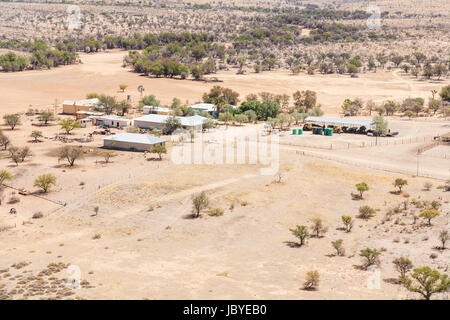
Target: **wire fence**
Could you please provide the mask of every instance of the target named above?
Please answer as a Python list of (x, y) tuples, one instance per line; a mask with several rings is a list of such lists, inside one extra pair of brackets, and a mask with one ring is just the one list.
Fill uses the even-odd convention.
[(434, 142), (441, 136), (437, 134), (438, 135), (431, 135), (419, 137), (388, 138), (384, 137), (382, 138), (378, 138), (374, 137), (372, 141), (349, 142), (341, 141), (336, 141), (335, 143), (323, 144), (304, 143), (301, 141), (293, 143), (284, 141), (279, 143), (282, 145), (304, 147), (316, 149), (331, 150), (339, 150), (352, 149), (385, 146), (410, 144), (430, 142)]
[(388, 172), (421, 177), (430, 178), (444, 181), (450, 178), (450, 176), (446, 177), (436, 174), (424, 172), (424, 170), (417, 169), (409, 169), (404, 167), (402, 168), (394, 167), (380, 163), (376, 164), (369, 161), (364, 160), (358, 161), (354, 161), (344, 158), (336, 156), (321, 154), (313, 151), (301, 150), (293, 150), (287, 149), (283, 151), (291, 153), (295, 153), (296, 155), (316, 158), (333, 161), (350, 165)]

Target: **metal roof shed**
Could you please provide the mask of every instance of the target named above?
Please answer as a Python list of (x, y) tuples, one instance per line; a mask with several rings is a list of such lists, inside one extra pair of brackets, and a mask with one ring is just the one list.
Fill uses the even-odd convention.
[(374, 123), (376, 122), (370, 121), (351, 119), (334, 118), (320, 117), (310, 116), (305, 119), (305, 121), (311, 122), (315, 122), (324, 124), (328, 124), (344, 126), (361, 126), (370, 127), (376, 124)]
[(153, 145), (164, 145), (167, 140), (146, 134), (126, 133), (120, 133), (115, 135), (104, 138), (104, 147), (106, 148), (123, 150), (140, 151), (149, 151)]

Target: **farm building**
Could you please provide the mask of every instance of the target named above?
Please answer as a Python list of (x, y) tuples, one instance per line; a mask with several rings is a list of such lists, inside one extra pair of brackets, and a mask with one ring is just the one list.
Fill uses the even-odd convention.
[(104, 138), (104, 148), (121, 150), (138, 151), (148, 151), (155, 145), (165, 145), (166, 140), (153, 136), (145, 134), (129, 133), (124, 132)]
[[(189, 107), (200, 113), (203, 112), (208, 112), (210, 115), (217, 116), (217, 109), (216, 105), (208, 103), (201, 103), (190, 106)], [(232, 105), (228, 105), (235, 109), (237, 109), (237, 106)]]
[(102, 116), (105, 114), (101, 112), (89, 111), (85, 111), (81, 110), (81, 111), (76, 112), (76, 118), (77, 120), (84, 119), (90, 117), (98, 116)]
[[(166, 115), (148, 114), (150, 115), (145, 115), (141, 117), (134, 119), (134, 126), (138, 127), (142, 129), (151, 129), (155, 128), (158, 129), (162, 129), (164, 125), (171, 116)], [(203, 125), (209, 119), (196, 115), (198, 116), (184, 117), (176, 117), (180, 122), (183, 128), (188, 130), (193, 129), (197, 131), (202, 131)]]
[(374, 121), (369, 121), (353, 119), (331, 118), (310, 116), (305, 119), (306, 122), (316, 123), (322, 125), (346, 126), (349, 127), (359, 127), (364, 126), (367, 128), (369, 128), (375, 125)]
[(94, 107), (98, 105), (100, 101), (97, 97), (92, 99), (88, 99), (73, 101), (75, 100), (67, 100), (63, 101), (62, 105), (63, 107), (63, 114), (75, 115), (80, 111), (89, 111)]
[(91, 117), (93, 120), (93, 124), (97, 125), (98, 126), (102, 126), (118, 128), (122, 128), (127, 127), (132, 125), (133, 120), (129, 119), (121, 118), (120, 116), (114, 115), (105, 115), (103, 116), (95, 116)]
[(151, 106), (144, 106), (143, 109), (143, 113), (146, 114), (153, 114), (168, 115), (171, 113), (172, 109), (168, 108)]

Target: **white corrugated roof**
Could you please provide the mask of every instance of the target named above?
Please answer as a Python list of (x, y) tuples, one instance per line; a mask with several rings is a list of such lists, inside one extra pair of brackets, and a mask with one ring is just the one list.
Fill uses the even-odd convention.
[[(207, 118), (196, 115), (197, 116), (185, 117), (178, 117), (180, 116), (174, 117), (179, 120), (182, 126), (196, 126), (201, 125), (207, 121), (208, 120)], [(142, 121), (147, 122), (158, 123), (162, 124), (166, 122), (168, 118), (173, 117), (169, 115), (150, 114), (149, 115), (145, 115), (134, 119), (136, 121)]]
[(352, 119), (333, 118), (321, 117), (310, 116), (305, 119), (306, 121), (317, 122), (332, 124), (349, 125), (364, 126), (368, 127), (369, 126), (373, 126), (375, 123), (373, 121), (369, 121)]
[(145, 134), (132, 133), (128, 133), (124, 132), (125, 133), (121, 133), (117, 134), (104, 138), (104, 140), (116, 141), (121, 142), (139, 143), (142, 144), (155, 144), (165, 142), (167, 141), (164, 139), (149, 135)]
[(163, 107), (151, 106), (144, 106), (143, 109), (148, 109), (154, 111), (167, 112), (171, 112), (172, 110), (173, 109)]
[(68, 105), (83, 106), (87, 106), (92, 107), (97, 105), (101, 101), (97, 98), (92, 98), (92, 99), (74, 100), (65, 100), (63, 101), (63, 105)]

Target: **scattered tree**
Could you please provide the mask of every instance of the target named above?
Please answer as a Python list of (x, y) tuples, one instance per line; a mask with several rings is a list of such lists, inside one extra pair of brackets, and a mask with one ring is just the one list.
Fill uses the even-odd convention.
[(47, 193), (50, 189), (52, 185), (56, 185), (56, 178), (54, 175), (50, 174), (42, 174), (35, 179), (34, 184), (35, 187), (41, 188), (44, 193)]
[(194, 217), (196, 218), (200, 216), (201, 211), (207, 208), (209, 204), (209, 200), (205, 192), (204, 191), (197, 195), (193, 195), (192, 200)]
[(334, 249), (335, 249), (338, 256), (343, 256), (345, 254), (345, 250), (343, 246), (343, 240), (341, 239), (337, 239), (339, 240), (332, 241), (331, 243)]
[(304, 283), (304, 289), (307, 290), (313, 290), (318, 286), (320, 278), (319, 272), (315, 270), (311, 270), (306, 273), (306, 279)]
[(376, 210), (371, 207), (367, 205), (366, 205), (359, 207), (359, 215), (358, 217), (362, 219), (366, 219), (366, 220), (374, 216)]
[(380, 263), (379, 262), (379, 257), (381, 254), (381, 252), (376, 249), (367, 248), (362, 250), (361, 250), (359, 255), (365, 259), (364, 267), (367, 268), (372, 265)]
[(341, 218), (344, 225), (345, 230), (346, 232), (350, 232), (352, 228), (354, 223), (351, 216), (342, 216)]
[(395, 265), (395, 269), (399, 272), (401, 277), (403, 276), (413, 268), (413, 265), (410, 259), (404, 257), (400, 257), (393, 260), (393, 264)]
[(430, 300), (432, 295), (436, 293), (447, 292), (450, 287), (450, 282), (447, 275), (441, 274), (436, 270), (432, 270), (430, 267), (426, 266), (425, 267), (414, 269), (412, 276), (411, 275), (412, 279), (406, 275), (401, 277), (402, 284), (406, 287), (407, 290), (413, 292), (418, 293), (422, 295), (425, 300)]
[(71, 118), (66, 118), (68, 119), (64, 119), (58, 124), (62, 127), (60, 128), (66, 131), (66, 134), (68, 134), (73, 130), (77, 128), (81, 128), (81, 127), (80, 123), (75, 120)]
[(34, 141), (35, 143), (39, 142), (39, 138), (43, 137), (43, 135), (41, 131), (34, 130), (34, 132), (33, 130), (30, 136), (35, 139)]
[(322, 219), (318, 217), (317, 217), (312, 220), (313, 223), (311, 227), (312, 232), (315, 233), (315, 237), (320, 238), (321, 236), (321, 234), (326, 233), (327, 229), (328, 228), (324, 226), (323, 223)]
[(38, 118), (40, 122), (41, 122), (45, 125), (46, 125), (51, 121), (55, 121), (56, 119), (54, 113), (50, 111), (45, 111), (41, 112)]
[(20, 117), (20, 115), (18, 114), (7, 114), (3, 116), (3, 120), (4, 119), (6, 125), (8, 125), (13, 131), (16, 126), (21, 124)]
[(430, 226), (431, 226), (431, 220), (436, 217), (440, 215), (439, 211), (438, 211), (434, 209), (426, 209), (421, 212), (419, 216), (427, 220), (427, 225)]
[(395, 180), (393, 184), (395, 187), (399, 188), (399, 193), (403, 192), (402, 191), (402, 188), (409, 183), (407, 181), (406, 179), (398, 178), (396, 179)]
[(297, 225), (295, 229), (290, 229), (294, 236), (296, 236), (300, 241), (299, 245), (301, 246), (303, 245), (305, 241), (310, 235), (306, 226), (302, 225)]
[(446, 248), (445, 246), (447, 241), (450, 240), (450, 236), (448, 230), (442, 230), (439, 235), (439, 240), (441, 241), (442, 245), (441, 249), (445, 250)]
[(356, 188), (359, 193), (360, 191), (360, 196), (361, 200), (363, 198), (363, 194), (364, 192), (369, 190), (369, 186), (365, 182), (361, 182), (361, 183), (356, 184)]
[(154, 153), (158, 154), (159, 158), (159, 160), (162, 160), (162, 154), (166, 154), (167, 152), (167, 150), (165, 146), (161, 145), (155, 145), (150, 149), (150, 153)]
[(64, 146), (59, 149), (58, 154), (58, 160), (62, 160), (64, 159), (68, 161), (70, 167), (74, 167), (73, 166), (76, 160), (85, 158), (84, 157), (84, 156), (82, 148), (71, 146)]

